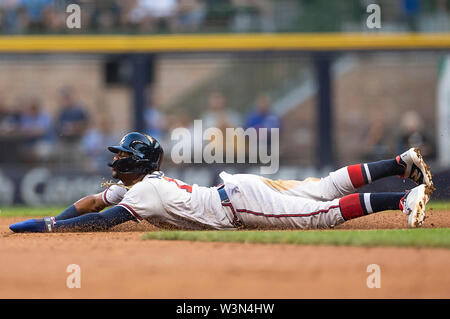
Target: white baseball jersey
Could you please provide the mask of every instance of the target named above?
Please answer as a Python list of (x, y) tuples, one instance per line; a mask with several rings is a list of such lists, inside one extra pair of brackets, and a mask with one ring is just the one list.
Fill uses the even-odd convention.
[(224, 208), (222, 207), (219, 195), (216, 188), (212, 187), (202, 187), (195, 184), (191, 186), (186, 184), (179, 180), (164, 176), (163, 172), (159, 171), (146, 175), (143, 180), (132, 186), (128, 191), (124, 187), (113, 185), (103, 193), (104, 203), (118, 205), (123, 207), (134, 216), (136, 220), (140, 221), (144, 219), (156, 226), (161, 228), (180, 229), (221, 229), (234, 228), (230, 221)]
[(188, 185), (179, 180), (167, 177), (161, 171), (146, 175), (143, 180), (132, 186), (128, 191), (123, 187), (115, 185), (107, 189), (103, 194), (104, 201), (109, 205), (118, 205), (123, 207), (139, 221), (144, 219), (158, 227), (164, 228), (187, 229), (236, 229), (241, 223), (244, 228), (273, 229), (292, 229), (329, 228), (344, 222), (339, 205), (339, 198), (355, 191), (346, 169), (341, 169), (322, 179), (309, 178), (303, 181), (289, 180), (271, 180), (260, 176), (248, 174), (237, 174), (233, 175), (222, 172), (220, 176), (224, 183), (224, 188), (230, 202), (222, 203), (218, 191), (218, 187), (203, 187), (196, 185)]

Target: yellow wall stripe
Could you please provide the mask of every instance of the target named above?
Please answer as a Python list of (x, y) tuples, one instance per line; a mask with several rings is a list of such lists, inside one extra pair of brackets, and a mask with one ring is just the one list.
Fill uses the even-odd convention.
[(0, 52), (15, 52), (19, 53), (38, 52), (155, 52), (167, 51), (169, 52), (186, 51), (249, 51), (272, 50), (276, 51), (285, 50), (361, 50), (384, 49), (402, 50), (415, 49), (450, 49), (450, 33), (433, 33), (425, 34), (401, 33), (370, 33), (366, 34), (360, 33), (323, 33), (317, 34), (291, 33), (289, 34), (219, 34), (197, 35), (148, 35), (144, 36), (136, 35), (112, 35), (108, 36), (90, 35), (42, 36), (0, 36)]

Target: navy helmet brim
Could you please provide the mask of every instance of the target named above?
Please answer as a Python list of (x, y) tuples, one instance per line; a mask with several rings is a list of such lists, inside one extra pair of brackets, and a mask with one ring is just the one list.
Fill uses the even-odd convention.
[(124, 147), (119, 145), (120, 146), (109, 146), (108, 149), (110, 151), (113, 153), (119, 153), (121, 151), (129, 153), (133, 153), (133, 150)]

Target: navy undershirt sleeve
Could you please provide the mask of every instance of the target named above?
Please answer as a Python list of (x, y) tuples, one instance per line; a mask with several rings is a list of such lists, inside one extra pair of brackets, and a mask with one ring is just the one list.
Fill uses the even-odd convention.
[(134, 219), (134, 217), (124, 208), (120, 206), (116, 206), (99, 213), (91, 213), (68, 219), (62, 220), (57, 220), (53, 226), (53, 231), (80, 231), (78, 232), (87, 231), (85, 232), (106, 230), (112, 227)]

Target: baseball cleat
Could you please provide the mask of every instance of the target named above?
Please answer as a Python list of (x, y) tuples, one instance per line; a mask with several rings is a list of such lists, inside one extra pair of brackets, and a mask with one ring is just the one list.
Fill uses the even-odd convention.
[(428, 201), (429, 197), (426, 190), (427, 186), (423, 184), (407, 192), (407, 194), (401, 199), (400, 203), (400, 207), (405, 214), (408, 215), (408, 228), (418, 228), (422, 226), (425, 218), (425, 208)]
[(427, 191), (434, 191), (434, 186), (432, 180), (432, 175), (428, 166), (425, 162), (418, 148), (412, 148), (397, 157), (396, 158), (397, 163), (405, 168), (404, 174), (399, 176), (402, 178), (409, 178), (419, 185), (422, 184), (426, 184), (428, 187)]

